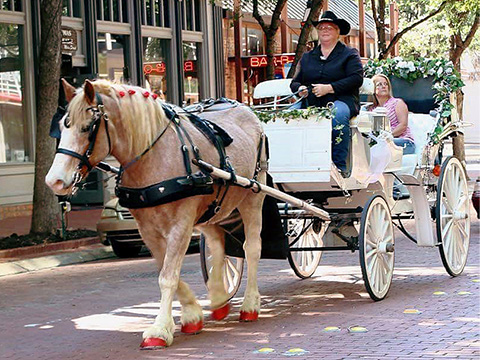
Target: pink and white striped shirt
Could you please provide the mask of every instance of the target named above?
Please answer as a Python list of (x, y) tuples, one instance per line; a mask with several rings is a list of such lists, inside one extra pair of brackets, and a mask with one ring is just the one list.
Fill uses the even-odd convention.
[[(395, 111), (397, 104), (400, 99), (392, 97), (387, 100), (387, 102), (383, 105), (387, 110), (387, 115), (390, 121), (391, 128), (392, 132), (399, 124), (399, 122)], [(409, 140), (414, 141), (413, 136), (409, 127), (407, 126), (403, 133), (396, 137), (400, 138), (404, 138)]]

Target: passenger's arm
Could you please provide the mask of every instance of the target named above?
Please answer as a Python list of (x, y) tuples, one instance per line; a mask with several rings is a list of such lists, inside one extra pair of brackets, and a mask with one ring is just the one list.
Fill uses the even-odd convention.
[(396, 105), (395, 110), (396, 115), (399, 123), (397, 127), (391, 132), (394, 137), (398, 137), (407, 129), (408, 125), (408, 108), (404, 101), (400, 99), (399, 99)]

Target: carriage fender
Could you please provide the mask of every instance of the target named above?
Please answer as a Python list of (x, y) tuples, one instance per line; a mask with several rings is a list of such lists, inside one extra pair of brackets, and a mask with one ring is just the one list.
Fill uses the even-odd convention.
[(417, 245), (423, 247), (431, 247), (436, 246), (436, 239), (434, 235), (430, 214), (431, 214), (430, 209), (424, 188), (417, 178), (408, 174), (401, 174), (396, 177), (407, 187), (413, 207), (415, 219), (416, 235)]

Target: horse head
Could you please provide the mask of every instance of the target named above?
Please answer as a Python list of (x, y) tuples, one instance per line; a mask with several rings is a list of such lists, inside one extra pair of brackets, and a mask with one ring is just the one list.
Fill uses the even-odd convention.
[[(58, 149), (52, 165), (46, 177), (46, 184), (58, 195), (71, 195), (75, 185), (83, 179), (97, 164), (111, 153), (112, 147), (112, 137), (115, 133), (113, 124), (109, 124), (109, 114), (119, 112), (114, 110), (114, 102), (105, 93), (106, 85), (101, 83), (97, 90), (93, 82), (86, 80), (83, 89), (75, 90), (75, 88), (62, 79), (64, 90), (69, 104), (67, 113), (60, 121), (61, 137)], [(108, 115), (106, 110), (107, 104), (109, 108)]]

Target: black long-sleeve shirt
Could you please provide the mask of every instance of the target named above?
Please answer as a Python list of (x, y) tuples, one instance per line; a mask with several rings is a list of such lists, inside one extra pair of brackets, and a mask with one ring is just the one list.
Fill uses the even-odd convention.
[(321, 45), (317, 47), (313, 50), (304, 54), (298, 63), (296, 72), (291, 83), (291, 91), (296, 92), (301, 85), (324, 84), (329, 84), (333, 87), (334, 93), (317, 98), (314, 94), (310, 93), (304, 102), (309, 106), (325, 106), (330, 102), (337, 100), (345, 102), (348, 106), (352, 117), (359, 113), (359, 90), (363, 81), (363, 69), (359, 55), (357, 50), (349, 47), (339, 41), (326, 60), (322, 58)]

